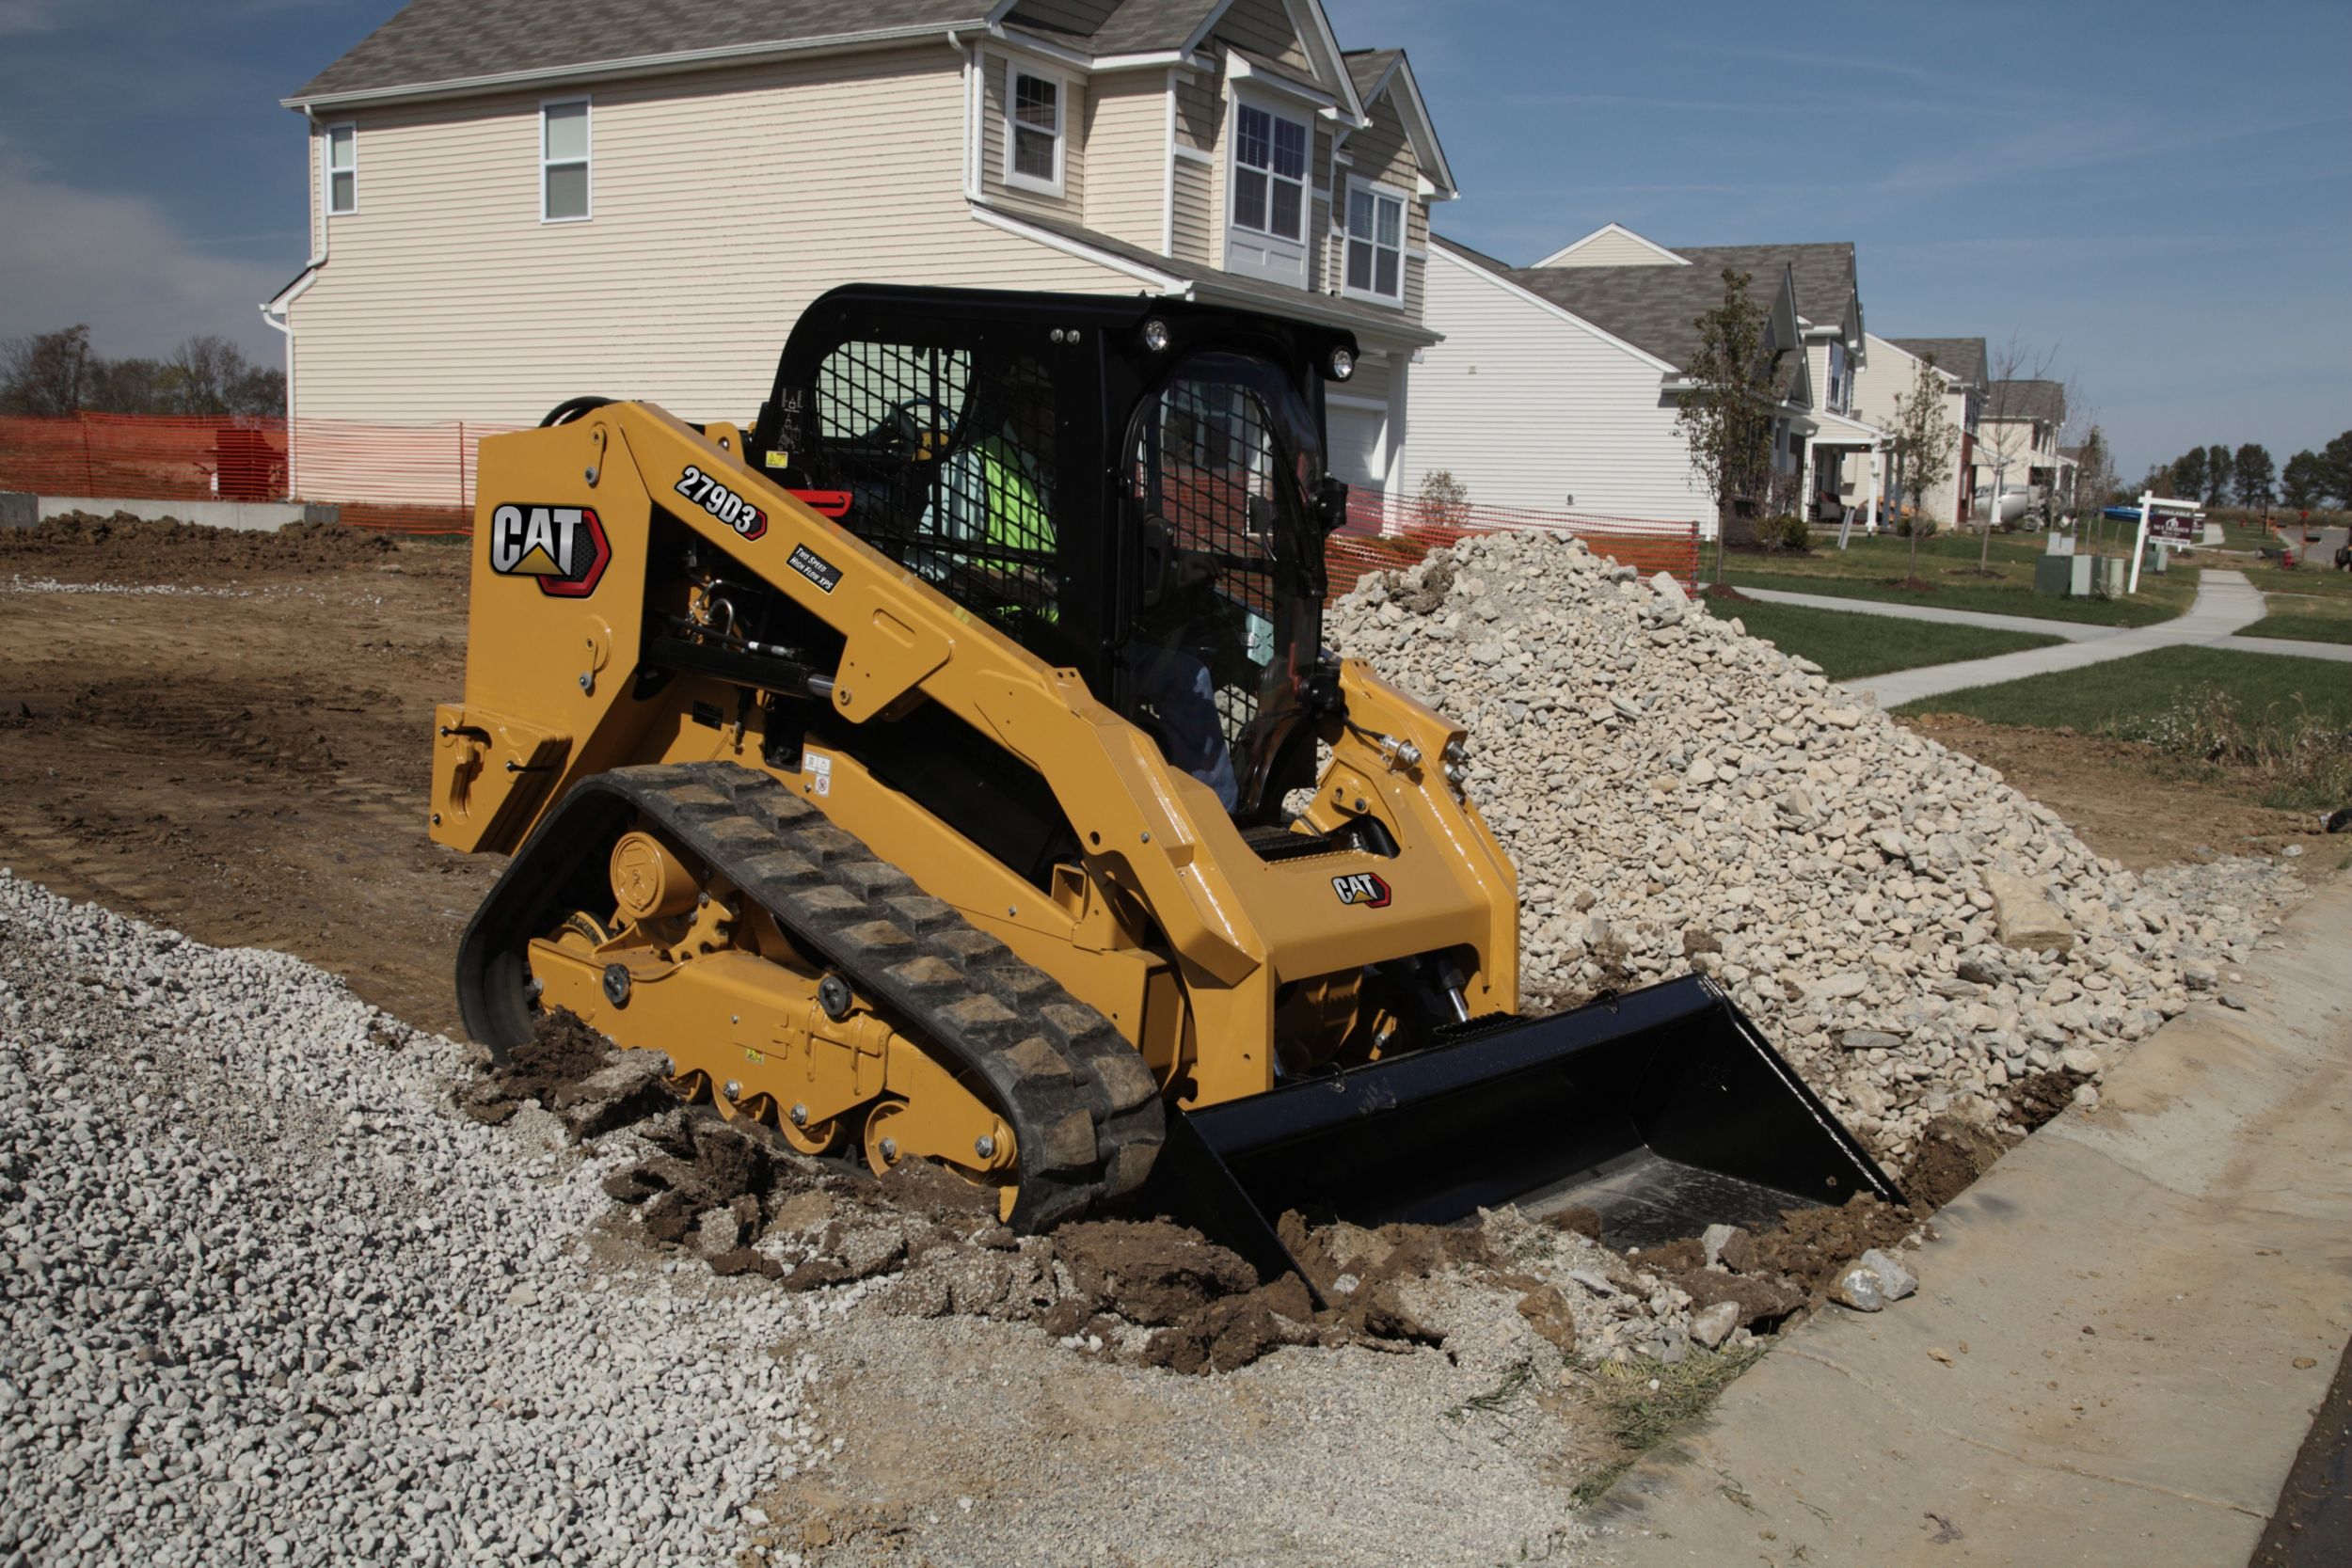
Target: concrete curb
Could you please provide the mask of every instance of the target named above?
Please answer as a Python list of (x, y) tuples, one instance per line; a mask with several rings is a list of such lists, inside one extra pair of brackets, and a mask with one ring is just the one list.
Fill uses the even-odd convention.
[(2137, 1568), (2207, 1568), (2243, 1563), (2255, 1545), (2352, 1327), (2352, 969), (2339, 960), (2352, 919), (2352, 876), (2324, 884), (2229, 989), (2245, 1012), (2202, 1003), (2154, 1034), (2108, 1075), (2097, 1111), (2068, 1110), (1934, 1218), (1936, 1236), (1916, 1255), (1921, 1294), (1872, 1317), (1828, 1309), (1728, 1391), (1708, 1421), (1629, 1471), (1596, 1510), (1607, 1561), (1628, 1568), (1694, 1564), (2115, 1564)]

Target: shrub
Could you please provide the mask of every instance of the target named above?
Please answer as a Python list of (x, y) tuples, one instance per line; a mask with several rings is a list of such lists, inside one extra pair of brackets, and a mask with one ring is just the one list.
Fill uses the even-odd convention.
[(1427, 473), (1420, 485), (1415, 504), (1415, 519), (1418, 525), (1426, 528), (1464, 529), (1469, 525), (1470, 503), (1468, 488), (1447, 470), (1439, 469)]

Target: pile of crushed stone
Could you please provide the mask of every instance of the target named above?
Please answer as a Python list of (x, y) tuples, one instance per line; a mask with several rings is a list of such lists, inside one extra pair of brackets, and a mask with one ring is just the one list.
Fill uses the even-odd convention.
[(278, 952), (216, 950), (0, 875), (0, 1563), (525, 1562), (703, 1564), (734, 1560), (757, 1500), (825, 1459), (802, 1405), (812, 1365), (777, 1350), (815, 1327), (806, 1300), (632, 1256), (616, 1263), (591, 1254), (606, 1178), (626, 1151), (587, 1159), (541, 1111), (518, 1111), (495, 1130), (455, 1114), (447, 1101), (468, 1055), (359, 1002), (335, 978)]
[(34, 569), (69, 570), (75, 577), (93, 572), (134, 578), (162, 572), (176, 576), (320, 570), (387, 562), (398, 555), (399, 544), (382, 532), (333, 524), (295, 522), (271, 531), (224, 529), (169, 519), (145, 519), (126, 511), (107, 515), (76, 512), (62, 514), (24, 529), (0, 530), (0, 569), (22, 572)]
[(1646, 581), (1563, 535), (1501, 532), (1464, 540), (1407, 570), (1368, 578), (1327, 611), (1326, 640), (1469, 728), (1467, 790), (1519, 868), (1522, 985), (1535, 1011), (1699, 970), (1714, 976), (1851, 1127), (1889, 1161), (1910, 1157), (1931, 1121), (1948, 1114), (2016, 1132), (2015, 1089), (2064, 1080), (2088, 1101), (2105, 1069), (2201, 992), (2217, 990), (2302, 885), (2276, 863), (2238, 860), (2136, 875), (2090, 851), (2049, 811), (2006, 784), (1995, 771), (1911, 733), (1822, 680), (1819, 669), (1708, 613), (1664, 573)]

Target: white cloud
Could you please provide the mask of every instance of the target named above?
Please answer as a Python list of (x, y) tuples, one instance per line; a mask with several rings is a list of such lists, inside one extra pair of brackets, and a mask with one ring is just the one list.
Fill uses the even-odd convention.
[(83, 190), (62, 182), (41, 162), (0, 138), (0, 277), (8, 280), (0, 296), (0, 337), (89, 324), (95, 347), (111, 356), (160, 354), (193, 333), (218, 333), (273, 362), (281, 341), (262, 323), (257, 307), (298, 269), (304, 253), (298, 230), (278, 245), (293, 261), (219, 253), (184, 230), (158, 200), (130, 192)]

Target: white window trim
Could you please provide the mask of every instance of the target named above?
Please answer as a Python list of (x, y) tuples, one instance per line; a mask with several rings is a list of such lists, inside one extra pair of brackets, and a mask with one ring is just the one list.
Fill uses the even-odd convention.
[[(1013, 56), (1007, 59), (1003, 94), (1003, 137), (1002, 182), (1008, 188), (1060, 198), (1065, 197), (1071, 79), (1057, 72)], [(1054, 174), (1049, 182), (1015, 170), (1017, 81), (1023, 74), (1055, 85)]]
[[(594, 110), (592, 98), (586, 95), (542, 99), (539, 104), (540, 145), (538, 162), (540, 177), (541, 208), (540, 220), (543, 226), (592, 222), (595, 211), (594, 136)], [(579, 160), (586, 176), (587, 211), (578, 216), (553, 217), (548, 214), (548, 172), (554, 166), (569, 166), (575, 160), (551, 160), (548, 154), (548, 110), (576, 104), (586, 109), (586, 156)]]
[[(1377, 197), (1395, 200), (1399, 207), (1399, 243), (1396, 249), (1398, 291), (1394, 295), (1383, 294), (1372, 290), (1359, 290), (1347, 281), (1347, 251), (1354, 241), (1345, 212), (1335, 208), (1341, 237), (1340, 279), (1343, 297), (1403, 309), (1406, 289), (1406, 272), (1408, 257), (1410, 196), (1397, 187), (1349, 176), (1347, 208), (1352, 210), (1353, 193), (1360, 188)], [(1375, 276), (1376, 280), (1377, 229), (1375, 216)]]
[[(356, 122), (338, 122), (322, 126), (320, 162), (322, 213), (326, 217), (356, 214), (358, 210), (358, 158)], [(351, 165), (348, 170), (339, 170), (332, 164), (334, 134), (339, 131), (350, 132)], [(352, 206), (340, 210), (334, 206), (333, 177), (340, 172), (348, 172), (352, 177)]]
[[(1315, 119), (1311, 114), (1302, 115), (1295, 109), (1236, 91), (1231, 95), (1226, 160), (1227, 190), (1223, 220), (1227, 227), (1284, 244), (1295, 244), (1303, 248), (1311, 245), (1312, 206), (1315, 192)], [(1295, 235), (1287, 235), (1237, 224), (1232, 214), (1232, 196), (1242, 166), (1238, 163), (1238, 114), (1244, 106), (1304, 128), (1306, 135), (1306, 167), (1300, 182), (1300, 231)], [(1263, 171), (1270, 182), (1277, 178), (1269, 169)], [(1271, 214), (1271, 193), (1269, 188), (1268, 208)]]

